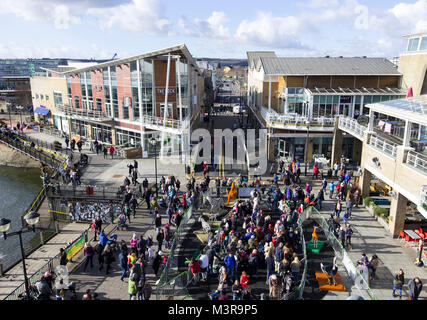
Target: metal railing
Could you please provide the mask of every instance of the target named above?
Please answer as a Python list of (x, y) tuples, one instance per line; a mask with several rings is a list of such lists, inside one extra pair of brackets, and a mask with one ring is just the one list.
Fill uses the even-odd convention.
[[(28, 278), (29, 285), (31, 286), (35, 285), (36, 282), (40, 280), (41, 275), (42, 275), (47, 271), (53, 271), (58, 264), (59, 266), (59, 253), (47, 262), (39, 269), (30, 276)], [(19, 295), (26, 294), (24, 280), (22, 284), (15, 288), (10, 294), (6, 296), (3, 300), (20, 300)], [(72, 247), (83, 238), (87, 239), (88, 229), (83, 232), (74, 239), (65, 247), (65, 251)]]
[(339, 119), (339, 126), (343, 128), (345, 128), (349, 130), (356, 135), (361, 138), (363, 138), (365, 134), (366, 131), (367, 133), (367, 127), (359, 124), (356, 119), (350, 118), (351, 117), (340, 116)]
[(324, 217), (316, 208), (312, 207), (311, 218), (322, 228), (324, 232), (327, 237), (327, 241), (329, 245), (334, 249), (335, 255), (339, 258), (346, 269), (348, 274), (351, 278), (354, 284), (353, 288), (357, 289), (362, 297), (366, 300), (376, 300), (375, 296), (369, 286), (369, 284), (366, 280), (362, 275), (359, 270), (355, 265), (347, 252), (340, 242), (333, 233), (329, 231), (329, 225)]
[(369, 145), (381, 151), (394, 158), (396, 158), (397, 150), (397, 144), (395, 144), (387, 140), (374, 135), (371, 135), (369, 139)]
[[(188, 297), (188, 293), (186, 289), (186, 283), (183, 282), (187, 277), (188, 270), (182, 273), (178, 273), (178, 260), (179, 256), (177, 252), (182, 241), (185, 235), (185, 228), (188, 227), (188, 223), (197, 205), (192, 203), (186, 211), (179, 226), (175, 232), (173, 241), (171, 245), (166, 264), (163, 269), (156, 288), (156, 299), (161, 301), (164, 297), (177, 295), (177, 291), (185, 293)], [(178, 278), (183, 281), (173, 281)], [(197, 202), (198, 198), (195, 198), (195, 202)]]
[(164, 126), (167, 128), (173, 129), (180, 130), (186, 127), (186, 125), (189, 119), (189, 117), (188, 117), (182, 121), (170, 118), (165, 120), (165, 122), (163, 117), (158, 117), (146, 115), (144, 115), (141, 120), (144, 125), (150, 125), (158, 127), (162, 127)]
[(328, 117), (314, 117), (310, 119), (307, 117), (296, 114), (280, 114), (273, 110), (269, 110), (264, 107), (261, 107), (261, 114), (264, 119), (271, 124), (278, 124), (286, 126), (286, 125), (306, 127), (309, 120), (310, 126), (319, 127), (317, 126), (324, 127), (334, 127), (334, 118)]
[(13, 138), (0, 134), (0, 142), (5, 144), (12, 148), (22, 152), (26, 154), (34, 159), (54, 168), (58, 167), (62, 163), (63, 158), (60, 154), (50, 153), (37, 146), (31, 148), (30, 143), (19, 138)]
[(421, 153), (420, 153), (413, 151), (409, 151), (407, 155), (405, 163), (408, 165), (413, 167), (424, 174), (427, 174), (427, 156)]
[(85, 118), (100, 119), (106, 120), (107, 119), (111, 119), (111, 117), (107, 117), (107, 116), (103, 111), (86, 109), (74, 109), (74, 108), (63, 105), (57, 105), (56, 108), (59, 111), (65, 114), (65, 115), (81, 117)]

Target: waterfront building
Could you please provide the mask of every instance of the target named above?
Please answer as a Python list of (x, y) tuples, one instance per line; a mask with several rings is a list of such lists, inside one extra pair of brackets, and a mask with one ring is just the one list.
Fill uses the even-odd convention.
[[(247, 52), (248, 62), (248, 104), (250, 111), (258, 121), (258, 126), (267, 128), (268, 132), (267, 141), (268, 159), (273, 160), (279, 157), (305, 159), (310, 163), (315, 155), (323, 155), (330, 159), (332, 155), (332, 141), (334, 129), (334, 117), (340, 115), (356, 118), (360, 116), (369, 114), (369, 104), (406, 97), (407, 91), (400, 88), (402, 75), (393, 63), (383, 58), (348, 57), (286, 58), (278, 57), (271, 51), (264, 52)], [(354, 137), (344, 137), (342, 155), (360, 163), (361, 145)]]
[[(171, 144), (172, 154), (183, 154), (183, 148), (190, 143), (191, 130), (199, 126), (202, 118), (200, 112), (204, 97), (204, 80), (201, 72), (186, 46), (182, 44), (176, 46), (89, 66), (65, 70), (51, 69), (51, 77), (32, 79), (33, 98), (47, 88), (54, 100), (47, 109), (52, 113), (52, 121), (56, 128), (78, 139), (82, 138), (90, 139), (125, 147), (137, 147), (149, 153), (153, 151), (149, 142), (152, 137), (164, 139), (157, 144), (162, 147), (165, 140)], [(39, 100), (34, 100), (36, 106), (43, 106)]]

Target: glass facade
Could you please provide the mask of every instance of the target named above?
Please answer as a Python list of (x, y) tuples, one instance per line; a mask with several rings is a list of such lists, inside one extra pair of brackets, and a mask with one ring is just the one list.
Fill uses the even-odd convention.
[(176, 62), (176, 80), (177, 78), (176, 85), (177, 89), (176, 94), (177, 99), (176, 104), (178, 108), (178, 113), (177, 117), (179, 118), (179, 103), (178, 90), (179, 86), (178, 79), (178, 70), (179, 70), (181, 86), (181, 98), (182, 116), (183, 120), (188, 114), (190, 97), (189, 96), (189, 84), (188, 65), (186, 61), (185, 60), (181, 60), (178, 62)]
[(129, 131), (120, 129), (116, 129), (116, 140), (117, 145), (123, 146), (136, 147), (141, 146), (141, 134), (136, 132)]
[(139, 59), (140, 69), (140, 80), (142, 103), (142, 115), (146, 115), (155, 116), (155, 107), (154, 109), (155, 104), (154, 85), (154, 67), (153, 60), (149, 59)]

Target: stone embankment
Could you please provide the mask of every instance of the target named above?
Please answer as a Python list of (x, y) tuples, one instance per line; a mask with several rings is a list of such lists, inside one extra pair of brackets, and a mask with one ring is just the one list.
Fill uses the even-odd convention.
[(13, 149), (3, 144), (0, 144), (0, 166), (9, 166), (18, 167), (33, 168), (37, 168), (41, 167), (39, 162), (34, 160), (20, 152)]

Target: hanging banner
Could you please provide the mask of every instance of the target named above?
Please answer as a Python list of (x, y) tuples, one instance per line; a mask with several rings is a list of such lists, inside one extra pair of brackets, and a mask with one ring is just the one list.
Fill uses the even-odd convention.
[(67, 257), (69, 260), (75, 256), (79, 251), (83, 249), (85, 242), (85, 238), (83, 235), (76, 243), (67, 250)]

